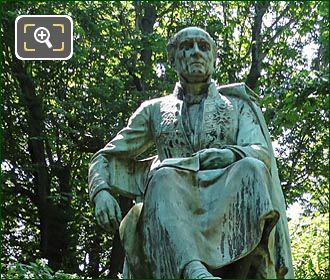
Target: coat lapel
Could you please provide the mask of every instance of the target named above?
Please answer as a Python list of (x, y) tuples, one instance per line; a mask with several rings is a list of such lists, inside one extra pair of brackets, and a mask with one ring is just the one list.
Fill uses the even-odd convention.
[(192, 153), (194, 150), (192, 144), (189, 139), (187, 132), (183, 123), (183, 119), (184, 111), (183, 113), (184, 108), (183, 101), (183, 90), (179, 82), (177, 82), (174, 89), (173, 94), (175, 98), (173, 101), (174, 101), (175, 105), (175, 115), (177, 119), (178, 125), (178, 129), (182, 131), (185, 142), (188, 144), (189, 148), (191, 151)]
[(214, 116), (216, 113), (216, 109), (220, 100), (219, 99), (219, 94), (216, 85), (213, 83), (211, 83), (208, 89), (208, 93), (207, 97), (204, 102), (203, 115), (201, 123), (201, 136), (200, 140), (201, 142), (201, 146), (204, 147), (212, 146), (212, 142), (216, 142), (218, 133), (218, 128), (216, 122), (214, 122)]

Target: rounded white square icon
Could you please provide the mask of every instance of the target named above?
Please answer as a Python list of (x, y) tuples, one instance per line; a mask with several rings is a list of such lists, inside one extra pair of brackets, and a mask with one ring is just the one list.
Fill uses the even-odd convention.
[(64, 15), (22, 15), (17, 17), (15, 23), (15, 54), (18, 59), (25, 60), (65, 60), (70, 59), (73, 53), (73, 22), (70, 16)]

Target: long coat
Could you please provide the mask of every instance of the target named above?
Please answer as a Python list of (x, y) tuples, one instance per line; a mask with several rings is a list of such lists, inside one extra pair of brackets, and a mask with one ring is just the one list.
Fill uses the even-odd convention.
[[(104, 189), (112, 193), (118, 193), (142, 202), (133, 207), (122, 222), (120, 230), (126, 253), (127, 261), (133, 277), (144, 278), (181, 278), (183, 268), (189, 261), (200, 260), (210, 268), (216, 269), (236, 261), (252, 252), (261, 242), (265, 242), (267, 248), (257, 276), (271, 278), (293, 278), (290, 247), (284, 198), (279, 182), (276, 164), (272, 149), (269, 135), (264, 119), (260, 110), (251, 99), (253, 92), (243, 84), (236, 84), (218, 87), (212, 82), (209, 86), (206, 98), (200, 102), (200, 115), (193, 130), (186, 121), (188, 115), (184, 92), (178, 82), (173, 93), (167, 96), (144, 102), (131, 117), (126, 128), (120, 131), (114, 139), (93, 156), (89, 174), (90, 195), (91, 201), (99, 191)], [(197, 151), (208, 148), (228, 148), (234, 152), (238, 160), (227, 168), (208, 170), (201, 170)], [(157, 157), (152, 160), (137, 161), (136, 157), (153, 145), (156, 145)]]

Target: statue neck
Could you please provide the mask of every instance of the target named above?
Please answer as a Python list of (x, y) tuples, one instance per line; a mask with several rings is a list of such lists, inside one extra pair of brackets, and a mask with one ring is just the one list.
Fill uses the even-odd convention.
[(210, 78), (209, 77), (206, 81), (193, 83), (189, 82), (185, 79), (182, 77), (180, 77), (180, 83), (184, 92), (185, 95), (201, 95), (206, 93), (210, 82)]

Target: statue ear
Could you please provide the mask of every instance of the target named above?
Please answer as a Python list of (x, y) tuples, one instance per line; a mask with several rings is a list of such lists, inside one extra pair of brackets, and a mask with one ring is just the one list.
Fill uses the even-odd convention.
[(174, 65), (175, 61), (175, 54), (174, 56), (175, 51), (175, 47), (173, 43), (171, 41), (167, 46), (167, 52), (168, 60), (172, 66)]

